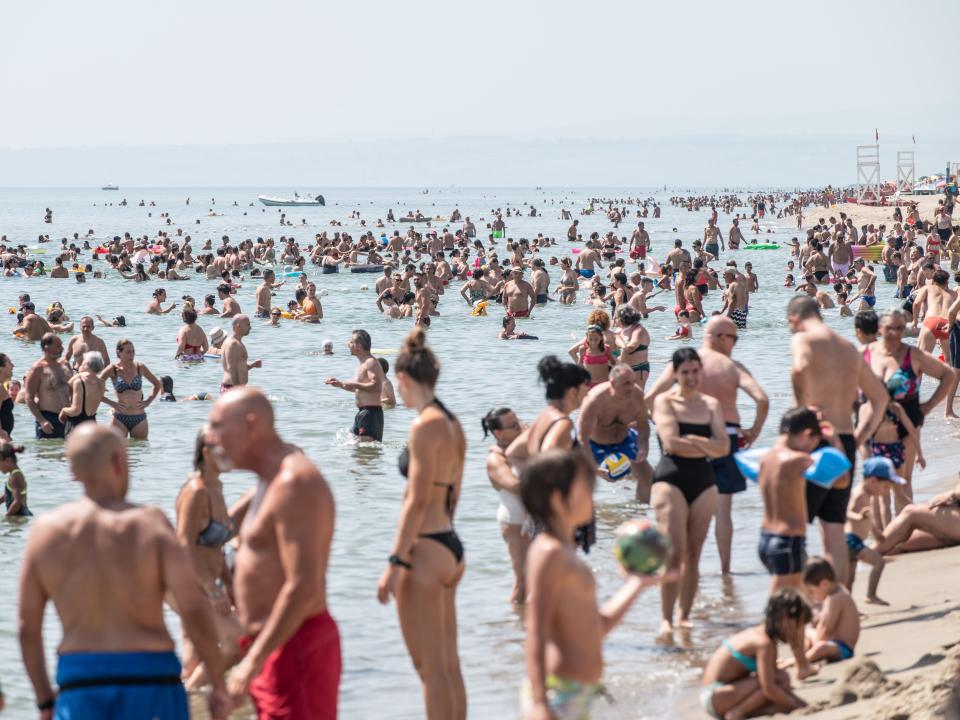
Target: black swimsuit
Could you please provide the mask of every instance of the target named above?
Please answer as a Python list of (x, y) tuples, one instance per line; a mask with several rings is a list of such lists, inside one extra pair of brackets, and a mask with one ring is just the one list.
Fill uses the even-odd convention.
[[(461, 562), (464, 556), (464, 546), (454, 529), (432, 533), (421, 533), (419, 537), (430, 539), (438, 542), (448, 548), (453, 555), (457, 563)], [(455, 506), (454, 495), (454, 483), (438, 483), (434, 482), (434, 485), (446, 487), (446, 493), (445, 502), (447, 513), (452, 523)], [(409, 452), (406, 446), (401, 452), (398, 458), (398, 467), (401, 474), (406, 478), (409, 470)], [(437, 398), (432, 401), (450, 420), (455, 421), (455, 417)]]
[(80, 411), (77, 415), (68, 418), (68, 424), (71, 429), (84, 422), (96, 422), (96, 413), (90, 415), (86, 414), (86, 403), (87, 395), (85, 383), (81, 379), (80, 382), (83, 393), (83, 398)]
[[(690, 458), (664, 453), (661, 458), (654, 473), (653, 482), (666, 482), (680, 489), (688, 505), (692, 505), (702, 492), (715, 485), (712, 463), (706, 457)], [(705, 424), (678, 422), (678, 435), (696, 435), (708, 438), (712, 436), (711, 424)]]
[(14, 419), (13, 410), (14, 404), (12, 399), (8, 397), (0, 403), (0, 427), (7, 435), (12, 437), (12, 433), (14, 428)]

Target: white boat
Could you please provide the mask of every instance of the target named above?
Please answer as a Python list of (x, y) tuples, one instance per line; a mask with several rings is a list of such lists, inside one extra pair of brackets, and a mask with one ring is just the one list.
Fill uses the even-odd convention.
[(111, 190), (119, 190), (119, 186), (117, 185), (112, 184), (108, 184), (101, 187), (102, 190), (106, 191)]
[(275, 196), (259, 195), (258, 200), (263, 204), (267, 206), (325, 206), (325, 201), (323, 196), (319, 194), (315, 195), (294, 193), (293, 198)]

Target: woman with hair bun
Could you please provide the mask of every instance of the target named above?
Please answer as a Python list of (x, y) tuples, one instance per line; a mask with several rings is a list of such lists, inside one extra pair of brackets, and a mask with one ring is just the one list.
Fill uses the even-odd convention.
[(395, 362), (396, 388), (406, 406), (418, 410), (418, 415), (411, 425), (407, 447), (401, 452), (398, 462), (400, 472), (407, 480), (395, 544), (378, 586), (378, 600), (385, 605), (392, 594), (396, 598), (398, 615), (406, 646), (422, 683), (427, 718), (466, 719), (466, 695), (458, 656), (455, 599), (456, 589), (465, 569), (463, 545), (453, 526), (453, 518), (460, 495), (466, 448), (465, 436), (458, 420), (433, 393), (441, 369), (437, 358), (426, 345), (426, 335), (422, 327), (415, 327), (407, 336)]
[(3, 486), (3, 496), (6, 509), (5, 517), (24, 517), (34, 515), (27, 507), (27, 484), (23, 473), (18, 465), (16, 456), (24, 451), (24, 446), (4, 442), (0, 444), (0, 472), (9, 475)]
[[(569, 415), (579, 407), (590, 388), (591, 376), (582, 366), (567, 362), (562, 362), (554, 355), (543, 357), (538, 364), (538, 373), (545, 386), (547, 405), (526, 431), (513, 442), (507, 452), (508, 457), (517, 467), (525, 464), (528, 460), (549, 449), (572, 449), (580, 446), (575, 426)], [(578, 543), (586, 552), (593, 543), (593, 522), (578, 529)]]

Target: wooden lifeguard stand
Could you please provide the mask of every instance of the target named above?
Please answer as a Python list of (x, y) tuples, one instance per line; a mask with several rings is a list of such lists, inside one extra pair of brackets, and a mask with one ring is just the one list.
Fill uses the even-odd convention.
[(857, 146), (857, 203), (863, 205), (877, 205), (881, 203), (880, 184), (880, 163), (879, 144)]

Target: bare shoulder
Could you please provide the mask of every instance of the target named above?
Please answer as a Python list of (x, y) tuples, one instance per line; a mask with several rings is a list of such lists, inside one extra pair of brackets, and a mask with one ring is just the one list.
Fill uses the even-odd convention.
[(707, 395), (701, 393), (701, 396), (709, 409), (713, 412), (719, 413), (721, 410), (721, 406), (719, 400), (711, 396)]
[(279, 499), (292, 499), (300, 503), (308, 494), (315, 499), (323, 499), (331, 496), (329, 487), (320, 471), (306, 455), (298, 450), (287, 455), (282, 462), (277, 476), (271, 484), (270, 494)]

